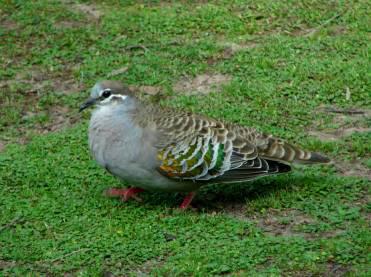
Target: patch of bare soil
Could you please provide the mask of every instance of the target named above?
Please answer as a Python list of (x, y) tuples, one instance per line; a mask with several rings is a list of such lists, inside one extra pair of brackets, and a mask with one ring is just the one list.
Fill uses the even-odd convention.
[(5, 142), (0, 140), (0, 152), (2, 152), (5, 148)]
[(16, 266), (16, 262), (14, 261), (10, 261), (0, 260), (0, 269), (7, 269), (12, 268)]
[(76, 3), (75, 1), (67, 0), (59, 0), (72, 10), (74, 11), (78, 11), (84, 14), (88, 19), (95, 20), (95, 21), (99, 20), (102, 15), (103, 17), (103, 13), (97, 6), (97, 5), (90, 3), (91, 4), (81, 3)]
[(47, 114), (49, 120), (45, 123), (37, 123), (33, 125), (31, 130), (27, 127), (22, 126), (18, 128), (20, 135), (16, 143), (24, 144), (29, 141), (30, 135), (37, 134), (46, 134), (50, 132), (54, 132), (70, 127), (78, 121), (80, 117), (80, 115), (72, 111), (68, 108), (63, 106), (54, 106), (47, 111), (43, 111), (35, 112), (25, 111), (22, 118), (26, 121), (31, 118), (36, 116), (40, 114)]
[(103, 14), (103, 12), (98, 9), (97, 6), (96, 6), (92, 4), (75, 4), (74, 7), (75, 8), (81, 12), (85, 14), (91, 18), (96, 20), (100, 18)]
[(79, 117), (76, 113), (72, 116), (73, 112), (68, 109), (67, 107), (59, 106), (55, 106), (49, 111), (50, 121), (49, 123), (44, 126), (39, 126), (38, 130), (40, 131), (38, 132), (45, 134), (45, 133), (57, 131), (71, 126), (78, 121)]
[[(151, 271), (156, 268), (156, 269), (161, 268), (161, 267), (167, 260), (170, 256), (172, 254), (168, 253), (163, 256), (155, 257), (146, 261), (140, 265), (134, 267), (134, 268), (131, 269), (135, 276), (150, 276)], [(122, 275), (115, 275), (117, 274), (111, 272), (109, 268), (113, 266), (109, 263), (104, 266), (108, 269), (103, 272), (102, 276), (108, 277), (115, 276), (124, 276)], [(113, 267), (117, 270), (118, 270), (123, 266), (122, 262), (114, 263)]]
[(295, 36), (299, 36), (297, 37), (303, 36), (307, 36), (316, 30), (314, 29), (316, 28), (312, 28), (304, 27), (302, 28), (298, 28), (289, 33), (290, 35)]
[(50, 83), (53, 89), (56, 93), (69, 94), (78, 93), (85, 88), (84, 87), (81, 83), (80, 83), (73, 79), (65, 79), (67, 80), (59, 79), (55, 79)]
[(304, 236), (308, 238), (309, 234), (301, 232), (295, 230), (299, 225), (306, 224), (314, 223), (314, 219), (297, 210), (291, 209), (280, 211), (275, 210), (271, 208), (265, 217), (261, 218), (256, 220), (258, 226), (263, 229), (266, 233), (277, 236)]
[(310, 130), (309, 134), (314, 136), (323, 141), (335, 141), (351, 135), (357, 132), (371, 132), (371, 128), (367, 126), (367, 120), (371, 119), (371, 110), (365, 109), (358, 109), (354, 108), (348, 109), (342, 109), (334, 107), (321, 107), (318, 111), (322, 112), (334, 114), (333, 123), (340, 127), (335, 130)]
[(258, 47), (259, 45), (258, 43), (253, 41), (248, 41), (250, 42), (238, 43), (228, 42), (224, 42), (222, 45), (226, 48), (230, 49), (232, 53), (236, 53), (236, 52), (248, 49), (252, 49)]
[(244, 221), (253, 221), (267, 234), (277, 236), (299, 236), (310, 240), (318, 238), (330, 238), (335, 237), (343, 233), (345, 230), (338, 229), (325, 232), (315, 233), (309, 233), (298, 230), (300, 225), (311, 224), (315, 222), (314, 219), (298, 210), (292, 209), (279, 210), (273, 209), (269, 209), (265, 215), (247, 215), (245, 209), (245, 204), (239, 203), (238, 204), (228, 205), (224, 207), (224, 213), (234, 218)]
[[(340, 108), (328, 106), (321, 106), (319, 109), (319, 111), (330, 113), (334, 113), (337, 114), (354, 116), (358, 115), (363, 116), (371, 116), (371, 110), (369, 109), (350, 108)], [(348, 91), (348, 89), (345, 90)]]
[(143, 93), (149, 95), (156, 95), (160, 93), (162, 88), (158, 86), (152, 86), (144, 85), (142, 86), (129, 86), (130, 89), (134, 91), (139, 91), (137, 92)]
[[(71, 110), (64, 106), (52, 106), (43, 110), (38, 109), (38, 103), (42, 96), (51, 92), (57, 94), (65, 94), (78, 93), (85, 88), (83, 85), (73, 79), (69, 79), (72, 74), (72, 69), (66, 67), (66, 71), (61, 74), (57, 72), (49, 72), (39, 67), (34, 67), (24, 72), (20, 72), (11, 80), (4, 80), (0, 81), (0, 89), (11, 91), (22, 96), (17, 104), (22, 112), (22, 121), (26, 122), (33, 117), (41, 115), (46, 115), (49, 120), (45, 123), (37, 123), (32, 126), (20, 124), (17, 128), (19, 135), (15, 142), (25, 144), (34, 133), (42, 134), (59, 130), (72, 125), (79, 119), (77, 112)], [(6, 108), (7, 103), (0, 103), (0, 109)], [(26, 84), (24, 87), (22, 84)]]
[[(335, 20), (342, 16), (342, 14), (338, 13), (340, 14), (336, 14), (330, 18), (327, 19), (317, 26), (313, 28), (305, 27), (300, 28), (292, 32), (291, 31), (291, 35), (298, 36), (310, 37), (314, 35), (322, 29), (326, 28), (325, 27), (331, 30), (334, 27), (326, 27), (328, 26)], [(336, 35), (336, 34), (337, 33), (333, 34)]]
[(7, 18), (1, 21), (0, 22), (0, 27), (5, 30), (9, 31), (13, 31), (19, 28), (18, 24), (16, 22), (8, 18)]
[(58, 29), (70, 29), (82, 27), (84, 24), (84, 23), (77, 21), (73, 21), (64, 20), (54, 23), (54, 26)]
[(60, 0), (67, 8), (75, 12), (79, 12), (85, 15), (85, 20), (80, 21), (68, 20), (62, 20), (54, 23), (54, 26), (58, 29), (70, 29), (82, 27), (87, 23), (83, 21), (89, 20), (90, 21), (99, 21), (100, 17), (104, 14), (103, 13), (95, 4), (91, 3), (90, 4), (84, 3), (76, 3), (76, 1), (68, 0)]
[(26, 84), (30, 85), (30, 89), (23, 93), (35, 93), (40, 94), (46, 90), (52, 90), (58, 93), (68, 94), (81, 91), (84, 88), (83, 85), (77, 82), (73, 79), (69, 79), (69, 77), (72, 73), (68, 72), (71, 70), (66, 69), (66, 73), (61, 76), (54, 76), (48, 72), (38, 67), (35, 67), (26, 71), (28, 72), (20, 72), (16, 75), (14, 79), (8, 80), (0, 80), (0, 88), (5, 88), (17, 84)]
[(371, 213), (368, 208), (368, 207), (371, 203), (371, 194), (370, 194), (368, 189), (365, 190), (361, 192), (361, 197), (355, 201), (353, 202), (354, 206), (360, 208), (360, 213), (362, 216), (366, 221), (371, 228)]
[(122, 67), (114, 70), (110, 72), (107, 76), (109, 78), (115, 76), (120, 75), (127, 72), (129, 68), (128, 66), (124, 66), (126, 67)]
[(231, 58), (234, 55), (238, 52), (241, 51), (248, 49), (256, 48), (258, 45), (258, 43), (252, 41), (248, 42), (242, 43), (226, 42), (223, 42), (217, 43), (224, 48), (223, 57), (225, 59)]
[(232, 78), (230, 76), (221, 74), (203, 74), (195, 77), (194, 79), (186, 78), (177, 82), (173, 88), (175, 92), (181, 94), (190, 95), (207, 94), (213, 91), (220, 91), (221, 87), (226, 84), (230, 82)]
[(351, 135), (354, 133), (361, 132), (359, 133), (367, 132), (371, 132), (371, 128), (355, 127), (352, 127), (348, 128), (341, 128), (334, 131), (325, 132), (315, 131), (310, 131), (309, 134), (318, 138), (323, 141), (335, 141)]
[[(32, 271), (33, 272), (37, 272), (46, 276), (54, 276), (51, 272), (47, 271), (50, 269), (50, 265), (44, 264), (39, 264), (38, 262), (32, 263), (25, 262), (21, 261), (12, 261), (0, 260), (0, 270), (3, 269), (11, 269), (15, 267), (22, 267), (27, 268), (27, 269)], [(7, 276), (13, 276), (11, 275), (4, 275)]]
[[(302, 27), (304, 28), (300, 28), (293, 30), (295, 31), (290, 32), (290, 35), (295, 36), (300, 36), (309, 37), (313, 35), (320, 30), (318, 28), (314, 28)], [(326, 29), (328, 34), (332, 36), (338, 36), (343, 34), (347, 32), (347, 28), (345, 26), (341, 26), (335, 25), (337, 26), (333, 26), (329, 27)]]
[(358, 162), (356, 161), (349, 162), (347, 163), (339, 161), (336, 161), (334, 164), (338, 171), (344, 176), (351, 176), (365, 178), (371, 180), (371, 173), (370, 169), (369, 169)]
[(216, 64), (218, 62), (222, 60), (226, 60), (232, 58), (237, 52), (245, 50), (254, 48), (258, 46), (258, 43), (254, 42), (237, 43), (231, 42), (222, 41), (217, 43), (219, 46), (223, 47), (223, 51), (212, 57), (207, 60), (207, 63), (210, 65)]
[(349, 266), (347, 266), (335, 263), (336, 262), (328, 262), (326, 266), (326, 268), (324, 276), (329, 277), (339, 277), (347, 275), (350, 271), (350, 270)]
[(224, 208), (224, 213), (234, 218), (236, 218), (242, 221), (250, 221), (251, 219), (246, 215), (245, 204), (246, 203), (228, 203)]
[[(362, 133), (371, 132), (371, 128), (368, 126), (371, 119), (371, 109), (348, 108), (346, 109), (334, 107), (320, 107), (319, 112), (329, 113), (334, 115), (332, 121), (334, 125), (339, 126), (336, 130), (312, 130), (317, 127), (312, 128), (309, 132), (310, 135), (314, 136), (323, 141), (336, 141), (344, 138), (358, 132)], [(362, 161), (355, 160), (350, 162), (336, 161), (334, 165), (340, 173), (345, 176), (354, 176), (364, 178), (371, 179), (371, 171), (360, 162)]]
[[(225, 206), (224, 211), (227, 215), (240, 220), (245, 221), (252, 221), (256, 223), (265, 233), (276, 236), (302, 236), (307, 238), (311, 238), (314, 236), (312, 234), (301, 232), (295, 229), (300, 225), (313, 223), (314, 219), (297, 210), (293, 209), (280, 210), (270, 209), (269, 210), (266, 215), (259, 216), (255, 215), (247, 215), (245, 209), (245, 204), (241, 203), (230, 205)], [(330, 234), (321, 233), (321, 237), (325, 237)]]
[(328, 33), (332, 36), (337, 36), (345, 34), (348, 30), (346, 26), (336, 25), (337, 26), (333, 26), (329, 28), (328, 29)]
[(137, 276), (148, 276), (152, 270), (152, 269), (157, 268), (161, 268), (161, 266), (165, 263), (166, 259), (166, 258), (159, 257), (159, 258), (149, 260), (144, 263), (136, 272)]

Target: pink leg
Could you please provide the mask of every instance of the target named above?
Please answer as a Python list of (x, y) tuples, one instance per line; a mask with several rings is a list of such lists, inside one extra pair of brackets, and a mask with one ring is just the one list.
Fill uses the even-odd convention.
[(189, 192), (191, 193), (187, 194), (182, 203), (179, 208), (184, 210), (188, 208), (193, 199), (196, 194), (195, 192)]
[(110, 197), (120, 197), (122, 201), (126, 202), (127, 201), (131, 198), (133, 198), (138, 201), (141, 201), (141, 199), (135, 195), (143, 191), (145, 190), (141, 188), (132, 187), (130, 188), (121, 189), (115, 188), (111, 188), (106, 191), (105, 194), (106, 195)]

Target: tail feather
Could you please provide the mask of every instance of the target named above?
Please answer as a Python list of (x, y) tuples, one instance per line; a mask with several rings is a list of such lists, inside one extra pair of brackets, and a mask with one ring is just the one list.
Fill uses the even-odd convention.
[(307, 151), (299, 148), (295, 146), (280, 139), (272, 137), (267, 137), (267, 143), (264, 147), (260, 152), (259, 155), (267, 159), (289, 164), (292, 163), (308, 164), (325, 163), (330, 163), (331, 161), (329, 158), (319, 153)]
[(329, 158), (319, 153), (315, 152), (308, 152), (310, 155), (309, 159), (302, 159), (294, 160), (294, 162), (306, 164), (324, 163), (330, 163), (331, 161)]

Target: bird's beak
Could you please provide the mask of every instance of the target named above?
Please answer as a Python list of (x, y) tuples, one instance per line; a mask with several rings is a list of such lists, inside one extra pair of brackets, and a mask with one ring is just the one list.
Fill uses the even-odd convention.
[(97, 99), (94, 98), (90, 98), (82, 104), (79, 109), (79, 112), (81, 112), (85, 109), (95, 104), (97, 100)]

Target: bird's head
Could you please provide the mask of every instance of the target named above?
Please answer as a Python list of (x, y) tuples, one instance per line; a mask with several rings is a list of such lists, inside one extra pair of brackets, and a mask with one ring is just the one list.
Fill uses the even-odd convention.
[(120, 82), (116, 81), (107, 80), (98, 82), (97, 82), (91, 90), (90, 98), (81, 105), (79, 110), (80, 112), (89, 107), (96, 104), (99, 105), (106, 105), (116, 103), (122, 103), (128, 99), (134, 96), (132, 91), (126, 86)]

